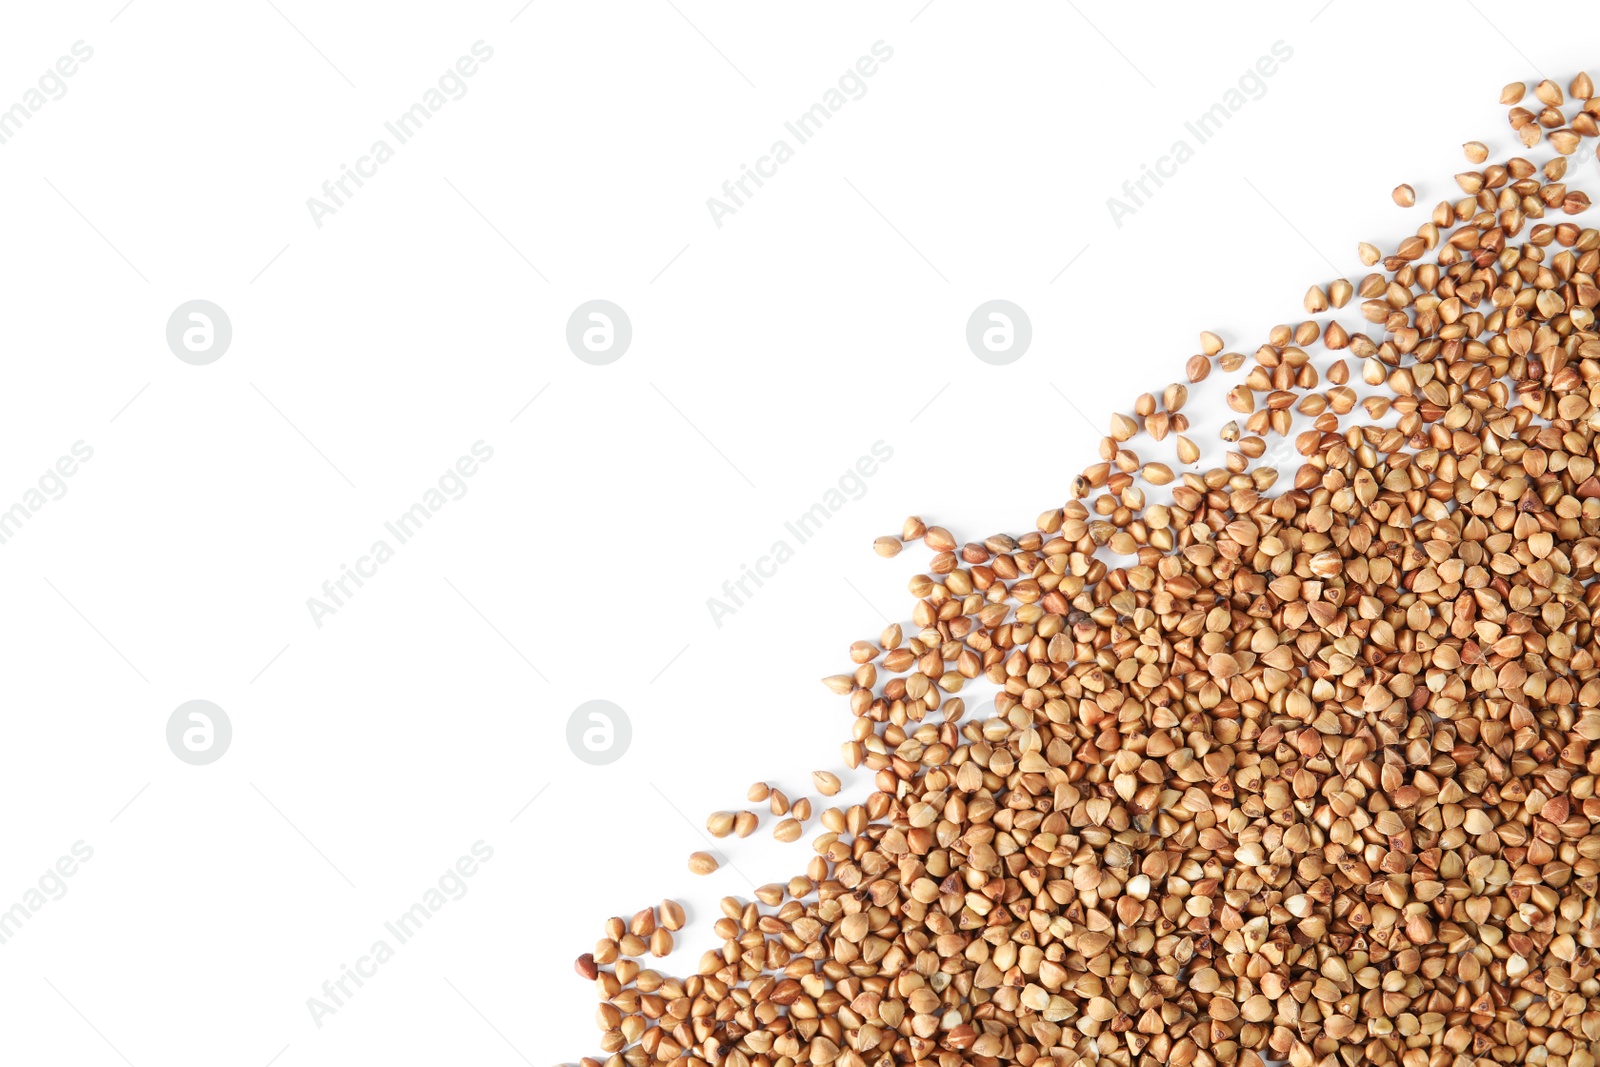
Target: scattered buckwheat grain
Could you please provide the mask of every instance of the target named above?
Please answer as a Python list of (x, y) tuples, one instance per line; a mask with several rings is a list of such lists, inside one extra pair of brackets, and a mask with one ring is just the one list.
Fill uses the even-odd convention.
[[(802, 875), (723, 901), (712, 941), (689, 976), (667, 977), (637, 962), (670, 951), (684, 915), (674, 904), (605, 922), (605, 936), (574, 967), (599, 990), (600, 1053), (582, 1067), (1012, 1067), (1359, 1067), (1595, 1067), (1600, 1028), (1600, 582), (1600, 231), (1578, 224), (1589, 197), (1565, 184), (1566, 158), (1490, 162), (1481, 142), (1468, 142), (1460, 197), (1387, 251), (1361, 243), (1362, 278), (1308, 291), (1305, 310), (1316, 315), (1358, 296), (1359, 322), (1281, 324), (1232, 353), (1209, 331), (1185, 368), (1188, 383), (1243, 372), (1186, 407), (1225, 417), (1222, 465), (1200, 470), (1182, 393), (1142, 394), (1112, 418), (1097, 455), (1027, 530), (962, 543), (946, 529), (907, 519), (900, 541), (924, 540), (934, 559), (909, 581), (909, 624), (850, 647), (850, 670), (822, 680), (848, 711), (843, 762), (873, 787), (862, 804), (825, 809)], [(1566, 153), (1600, 134), (1600, 104), (1583, 74), (1564, 93), (1553, 80), (1501, 93), (1520, 141)], [(748, 796), (780, 816), (774, 838), (798, 841), (811, 805), (759, 784)], [(817, 771), (817, 790), (833, 797), (844, 783)], [(689, 869), (710, 874), (717, 860), (695, 852)], [(1257, 462), (1271, 455), (1298, 457), (1283, 470)]]

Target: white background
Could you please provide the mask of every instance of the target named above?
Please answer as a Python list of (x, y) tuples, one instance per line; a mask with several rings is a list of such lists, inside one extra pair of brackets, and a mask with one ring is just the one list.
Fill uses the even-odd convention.
[[(774, 6), (694, 1), (309, 4), (303, 0), (99, 0), (6, 7), (0, 36), (1, 108), (83, 39), (95, 55), (0, 151), (4, 222), (0, 509), (15, 503), (79, 439), (95, 456), (0, 551), (6, 667), (0, 910), (16, 902), (79, 839), (95, 854), (0, 952), (0, 1061), (86, 1064), (553, 1063), (596, 1052), (592, 989), (571, 972), (608, 917), (677, 895), (696, 918), (669, 967), (683, 974), (710, 944), (716, 897), (799, 872), (810, 851), (758, 836), (725, 849), (736, 866), (696, 881), (683, 864), (707, 811), (737, 805), (753, 778), (809, 794), (809, 770), (837, 766), (849, 712), (815, 679), (847, 668), (846, 645), (905, 615), (921, 549), (884, 562), (868, 546), (915, 511), (967, 538), (1023, 529), (1064, 500), (1110, 410), (1174, 379), (1206, 327), (1248, 353), (1273, 323), (1299, 321), (1306, 285), (1359, 274), (1356, 241), (1397, 242), (1453, 189), (1465, 139), (1510, 148), (1499, 85), (1544, 71), (1564, 84), (1588, 56), (1565, 11), (1531, 24), (1520, 5), (1321, 1), (1222, 5), (908, 2)], [(495, 450), (467, 488), (319, 630), (305, 604), (481, 439)], [(479, 839), (495, 850), (468, 887), (319, 1029), (306, 1005)], [(481, 38), (495, 56), (320, 230), (305, 205)], [(714, 626), (705, 605), (880, 439), (894, 458), (737, 613)], [(705, 205), (881, 39), (894, 58), (721, 229)], [(1281, 39), (1294, 58), (1119, 229), (1105, 205)], [(1014, 300), (1032, 317), (1033, 347), (1011, 366), (986, 366), (966, 349), (966, 317), (991, 298)], [(632, 748), (611, 767), (589, 767), (567, 751), (567, 716), (591, 698), (615, 700), (632, 718)], [(235, 737), (220, 762), (192, 768), (168, 751), (163, 731), (176, 705), (199, 697), (227, 709)], [(167, 315), (194, 297), (218, 302), (233, 321), (232, 348), (209, 367), (183, 364), (165, 346)], [(616, 364), (589, 367), (566, 350), (567, 316), (592, 297), (625, 307), (635, 339)], [(1400, 180), (1417, 186), (1419, 207), (1402, 213), (1387, 196)]]

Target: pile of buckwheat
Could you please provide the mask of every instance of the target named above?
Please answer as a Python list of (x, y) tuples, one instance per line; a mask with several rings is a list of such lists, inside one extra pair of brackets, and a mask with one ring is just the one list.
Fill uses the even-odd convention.
[[(1596, 895), (1600, 865), (1600, 669), (1592, 611), (1600, 536), (1599, 231), (1557, 219), (1587, 210), (1588, 197), (1563, 185), (1569, 155), (1599, 132), (1600, 100), (1583, 74), (1568, 87), (1509, 85), (1501, 98), (1523, 146), (1551, 145), (1553, 159), (1488, 165), (1485, 145), (1469, 142), (1460, 191), (1389, 255), (1361, 244), (1366, 277), (1311, 288), (1304, 305), (1311, 316), (1358, 303), (1367, 333), (1330, 319), (1276, 327), (1249, 358), (1208, 333), (1186, 369), (1190, 386), (1217, 372), (1244, 372), (1227, 390), (1226, 465), (1200, 472), (1179, 383), (1113, 416), (1097, 462), (1073, 481), (1071, 502), (1039, 515), (1034, 532), (967, 543), (915, 519), (874, 547), (886, 557), (918, 538), (935, 554), (911, 583), (913, 628), (852, 645), (853, 672), (826, 679), (855, 715), (843, 762), (874, 776), (865, 804), (824, 810), (806, 875), (724, 903), (715, 946), (690, 977), (664, 977), (637, 960), (669, 952), (684, 912), (671, 902), (611, 923), (577, 969), (599, 987), (602, 1057), (584, 1067), (957, 1064), (1327, 1065), (1594, 1067), (1600, 1028)], [(959, 692), (978, 679), (999, 687), (992, 716), (970, 719)], [(1260, 459), (1277, 437), (1301, 458), (1286, 488)], [(1141, 433), (1152, 447), (1173, 436), (1178, 469), (1132, 451)], [(756, 828), (749, 812), (712, 816), (718, 836)], [(780, 809), (765, 784), (750, 793)]]

